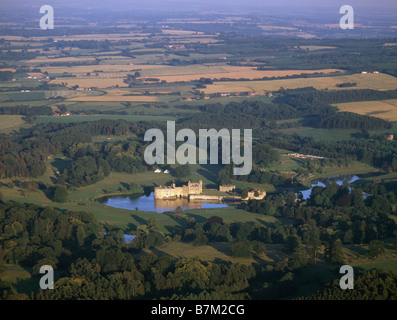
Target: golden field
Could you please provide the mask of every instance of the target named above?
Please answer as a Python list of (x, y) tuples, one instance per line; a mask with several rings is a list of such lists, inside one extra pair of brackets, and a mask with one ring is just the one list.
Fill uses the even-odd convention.
[(152, 69), (165, 67), (161, 65), (128, 65), (130, 64), (122, 65), (117, 65), (105, 64), (103, 65), (88, 65), (84, 66), (58, 67), (43, 67), (41, 68), (43, 72), (46, 71), (49, 73), (61, 73), (66, 72), (77, 76), (89, 73), (95, 73), (96, 71), (111, 72), (128, 72), (130, 73), (139, 70)]
[[(67, 100), (68, 101), (91, 102), (154, 102), (158, 101), (157, 97), (153, 96), (136, 95), (130, 96), (125, 96), (116, 92), (112, 93), (110, 93), (105, 95), (97, 96), (81, 96), (72, 98)], [(126, 95), (126, 92), (122, 93)]]
[(344, 111), (356, 113), (362, 115), (368, 115), (380, 118), (385, 120), (392, 121), (392, 122), (397, 121), (397, 99), (391, 99), (393, 100), (371, 101), (356, 102), (346, 103), (334, 104), (340, 111)]
[(183, 66), (171, 67), (157, 68), (154, 70), (146, 69), (140, 74), (144, 77), (153, 77), (170, 82), (193, 81), (202, 78), (218, 79), (222, 78), (239, 79), (260, 79), (264, 77), (282, 77), (303, 74), (323, 73), (342, 72), (344, 70), (336, 69), (306, 70), (258, 70), (254, 67), (236, 66), (214, 66), (199, 65), (195, 66)]
[(16, 69), (12, 68), (0, 68), (0, 72), (10, 71), (11, 72), (16, 72)]
[(281, 88), (288, 89), (292, 89), (308, 87), (313, 87), (320, 90), (328, 89), (331, 90), (348, 90), (353, 88), (340, 88), (336, 87), (337, 84), (348, 83), (357, 83), (357, 86), (353, 89), (393, 90), (397, 89), (397, 78), (386, 74), (378, 73), (380, 74), (359, 74), (339, 76), (289, 79), (264, 81), (246, 81), (224, 82), (218, 82), (208, 85), (206, 89), (202, 90), (205, 94), (244, 92), (255, 92), (259, 94), (262, 94), (268, 91), (277, 91)]

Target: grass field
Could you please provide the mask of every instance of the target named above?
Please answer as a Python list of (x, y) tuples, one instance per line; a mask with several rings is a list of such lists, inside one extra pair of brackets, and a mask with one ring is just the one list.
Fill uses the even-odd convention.
[(357, 265), (356, 267), (361, 269), (368, 270), (375, 268), (385, 271), (385, 272), (392, 271), (395, 273), (397, 273), (397, 260), (392, 260), (388, 261), (383, 261), (368, 263)]
[(20, 128), (25, 126), (25, 122), (22, 119), (23, 116), (15, 115), (0, 115), (0, 133), (8, 133), (14, 130), (18, 130)]
[(124, 83), (122, 78), (111, 79), (111, 78), (107, 79), (105, 78), (101, 79), (91, 78), (77, 78), (70, 77), (66, 78), (58, 78), (54, 80), (51, 81), (52, 84), (64, 84), (69, 87), (76, 86), (76, 85), (80, 87), (81, 88), (90, 88), (94, 87), (99, 88), (110, 88), (118, 86), (121, 87), (125, 87), (129, 86), (125, 83)]
[(186, 258), (191, 258), (198, 257), (205, 261), (213, 262), (221, 260), (234, 263), (250, 264), (255, 263), (268, 262), (273, 260), (265, 255), (261, 255), (260, 259), (248, 258), (238, 258), (230, 256), (231, 251), (229, 243), (217, 242), (210, 242), (206, 245), (202, 246), (194, 246), (190, 243), (178, 242), (172, 242), (159, 247), (152, 249), (146, 249), (144, 253), (149, 253), (151, 252), (159, 256), (163, 255), (167, 255), (175, 259)]
[(392, 100), (373, 101), (369, 101), (355, 102), (335, 104), (334, 106), (338, 107), (342, 111), (353, 112), (362, 115), (367, 115), (380, 118), (388, 121), (397, 122), (397, 99), (390, 99)]
[(93, 61), (96, 59), (93, 57), (79, 57), (81, 58), (75, 57), (68, 57), (52, 58), (52, 59), (45, 56), (41, 56), (43, 57), (38, 57), (35, 59), (31, 59), (24, 62), (30, 64), (49, 63), (69, 62), (78, 62)]
[(4, 93), (0, 93), (0, 101), (24, 101), (41, 100), (45, 98), (45, 93), (42, 91), (34, 91), (30, 92), (18, 92)]
[(350, 88), (340, 88), (336, 87), (337, 84), (348, 83), (357, 83), (356, 89), (392, 90), (397, 89), (397, 78), (389, 75), (379, 73), (381, 74), (359, 74), (329, 77), (302, 78), (264, 81), (247, 81), (225, 82), (216, 82), (210, 85), (207, 85), (207, 88), (202, 90), (205, 94), (241, 92), (256, 92), (260, 94), (269, 91), (277, 91), (281, 88), (290, 89), (309, 87), (313, 87), (320, 90), (328, 89), (331, 90), (352, 89)]
[(17, 282), (19, 278), (20, 279), (27, 279), (31, 278), (31, 274), (28, 271), (17, 265), (7, 264), (4, 273), (0, 274), (0, 279), (13, 283)]

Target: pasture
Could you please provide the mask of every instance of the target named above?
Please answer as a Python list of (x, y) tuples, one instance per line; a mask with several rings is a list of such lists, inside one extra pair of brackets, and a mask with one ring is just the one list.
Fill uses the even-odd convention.
[[(265, 260), (268, 263), (270, 259), (266, 255), (262, 255), (259, 261), (253, 258), (244, 258), (234, 257), (230, 256), (231, 251), (230, 244), (225, 242), (210, 242), (206, 245), (200, 246), (194, 246), (190, 243), (180, 242), (181, 241), (176, 242), (174, 241), (156, 248), (143, 250), (147, 253), (153, 253), (159, 256), (164, 255), (168, 255), (174, 259), (189, 258), (199, 257), (205, 261), (212, 262), (220, 259), (226, 261), (234, 263), (250, 264), (255, 263), (261, 262), (261, 260)], [(136, 255), (137, 258), (140, 255)]]
[(22, 119), (23, 116), (15, 115), (0, 115), (0, 133), (8, 133), (14, 130), (19, 130), (19, 128), (23, 127), (26, 125), (24, 121)]
[(81, 88), (104, 88), (123, 87), (127, 87), (128, 85), (124, 83), (122, 78), (114, 78), (116, 79), (110, 78), (80, 78), (68, 77), (66, 78), (58, 78), (50, 82), (53, 84), (63, 84), (69, 87), (75, 86), (79, 86)]

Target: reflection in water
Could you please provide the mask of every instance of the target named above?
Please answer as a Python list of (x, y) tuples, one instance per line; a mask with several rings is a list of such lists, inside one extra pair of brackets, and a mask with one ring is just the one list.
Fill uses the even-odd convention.
[(344, 184), (342, 183), (352, 183), (360, 179), (361, 178), (356, 175), (352, 176), (336, 176), (323, 179), (316, 181), (312, 184), (312, 188), (302, 191), (301, 192), (303, 196), (303, 199), (309, 199), (313, 188), (317, 186), (326, 187), (326, 184), (333, 183), (331, 182), (335, 182), (340, 186)]
[(102, 199), (98, 201), (107, 206), (130, 210), (149, 211), (162, 213), (168, 211), (174, 211), (179, 205), (183, 210), (190, 209), (201, 209), (218, 208), (227, 207), (233, 205), (233, 203), (228, 203), (212, 201), (206, 201), (204, 202), (200, 201), (190, 202), (186, 199), (164, 200), (154, 199), (154, 193), (152, 192), (149, 196), (143, 195), (121, 196), (116, 196)]

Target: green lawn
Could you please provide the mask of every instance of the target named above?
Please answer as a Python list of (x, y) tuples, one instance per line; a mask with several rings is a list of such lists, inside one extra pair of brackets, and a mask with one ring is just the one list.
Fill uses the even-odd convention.
[(375, 268), (385, 271), (385, 272), (392, 271), (395, 273), (397, 273), (397, 260), (391, 260), (389, 261), (382, 261), (369, 263), (361, 264), (354, 267), (356, 267), (361, 269), (368, 270)]
[(4, 272), (0, 274), (0, 279), (11, 283), (15, 283), (20, 279), (30, 279), (31, 277), (31, 273), (25, 269), (18, 265), (10, 264), (6, 264), (6, 268)]

